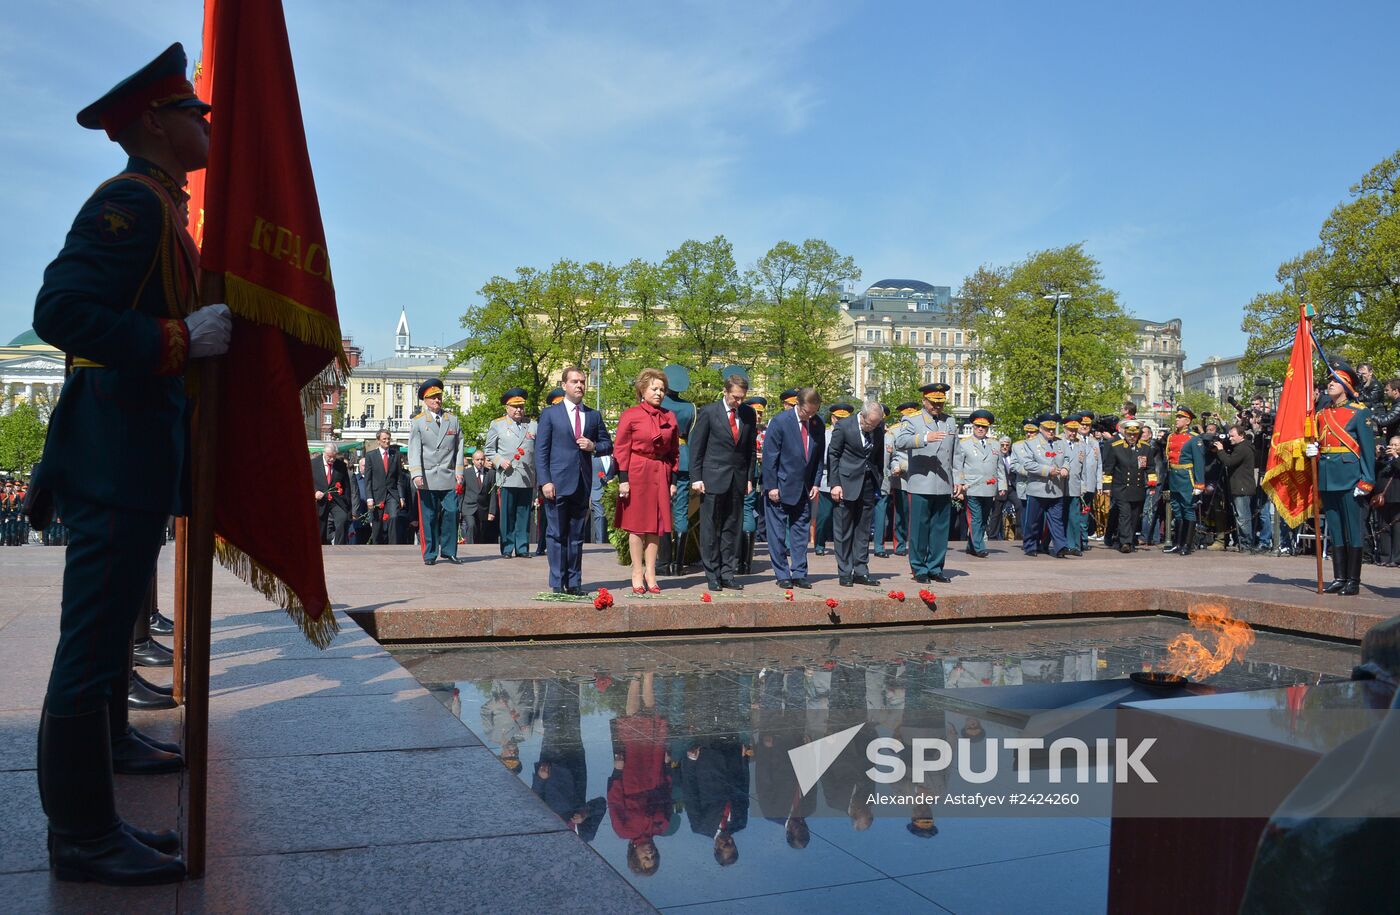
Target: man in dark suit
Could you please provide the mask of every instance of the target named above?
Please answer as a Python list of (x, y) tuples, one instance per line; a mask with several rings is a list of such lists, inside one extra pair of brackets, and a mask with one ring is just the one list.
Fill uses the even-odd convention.
[(807, 550), (812, 502), (818, 497), (817, 480), (824, 449), (825, 428), (818, 415), (822, 398), (813, 387), (804, 387), (798, 391), (795, 407), (777, 414), (766, 429), (762, 460), (762, 484), (770, 561), (780, 588), (812, 588), (807, 576)]
[(691, 486), (703, 496), (700, 511), (700, 538), (701, 556), (710, 590), (743, 589), (736, 579), (741, 550), (742, 515), (745, 496), (750, 489), (757, 421), (753, 408), (744, 402), (748, 389), (748, 379), (735, 372), (726, 378), (723, 397), (720, 401), (705, 405), (698, 412), (689, 444)]
[(351, 482), (345, 461), (338, 457), (335, 445), (326, 445), (322, 453), (312, 460), (311, 476), (315, 497), (323, 544), (346, 544), (351, 512)]
[(464, 475), (464, 492), (461, 498), (462, 512), (462, 533), (466, 543), (486, 543), (495, 541), (489, 531), (494, 520), (495, 482), (495, 471), (485, 462), (485, 451), (475, 448), (471, 455), (471, 464)]
[(396, 544), (398, 540), (396, 533), (396, 517), (400, 507), (400, 491), (402, 473), (398, 448), (392, 444), (389, 431), (381, 429), (377, 434), (377, 448), (368, 452), (365, 459), (367, 480), (366, 489), (366, 506), (371, 518), (371, 544)]
[(884, 410), (879, 403), (869, 403), (858, 413), (839, 420), (833, 427), (827, 452), (826, 478), (831, 482), (831, 496), (833, 504), (833, 530), (840, 587), (850, 587), (854, 584), (873, 585), (877, 582), (868, 575), (869, 546), (874, 503), (883, 479), (884, 463)]
[(590, 510), (592, 522), (592, 543), (608, 543), (608, 523), (604, 508), (603, 497), (607, 484), (617, 476), (617, 467), (615, 459), (610, 455), (592, 456), (592, 473), (590, 497)]
[(612, 441), (601, 415), (583, 403), (587, 376), (578, 366), (568, 366), (563, 373), (564, 400), (541, 411), (535, 443), (535, 468), (547, 519), (547, 545), (550, 585), (555, 593), (582, 596), (581, 559), (584, 526), (589, 510), (591, 459), (593, 455), (612, 454)]

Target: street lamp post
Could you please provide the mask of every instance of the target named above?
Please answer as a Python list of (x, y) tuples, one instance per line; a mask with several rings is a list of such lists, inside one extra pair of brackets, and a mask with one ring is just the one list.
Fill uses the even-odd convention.
[(1071, 298), (1070, 294), (1056, 291), (1042, 296), (1046, 300), (1052, 302), (1052, 307), (1056, 316), (1056, 371), (1055, 394), (1055, 413), (1061, 413), (1061, 361), (1062, 353), (1061, 320), (1062, 304)]
[(595, 363), (597, 370), (596, 393), (595, 397), (596, 409), (601, 413), (602, 373), (602, 362), (601, 355), (603, 340), (603, 333), (608, 327), (607, 322), (592, 322), (584, 326), (585, 332), (596, 331), (598, 335), (595, 353)]

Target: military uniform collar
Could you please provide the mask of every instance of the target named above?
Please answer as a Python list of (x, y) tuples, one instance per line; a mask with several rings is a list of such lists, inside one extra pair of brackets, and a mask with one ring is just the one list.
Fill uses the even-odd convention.
[(154, 179), (167, 191), (177, 204), (181, 204), (188, 200), (189, 196), (185, 191), (183, 186), (179, 184), (162, 168), (146, 159), (133, 156), (128, 161), (126, 171), (142, 175)]

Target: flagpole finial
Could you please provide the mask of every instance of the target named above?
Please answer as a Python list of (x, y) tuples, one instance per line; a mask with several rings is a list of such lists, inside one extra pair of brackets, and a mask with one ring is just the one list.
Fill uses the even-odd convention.
[(1315, 317), (1316, 313), (1315, 307), (1309, 303), (1303, 303), (1304, 316), (1310, 319)]

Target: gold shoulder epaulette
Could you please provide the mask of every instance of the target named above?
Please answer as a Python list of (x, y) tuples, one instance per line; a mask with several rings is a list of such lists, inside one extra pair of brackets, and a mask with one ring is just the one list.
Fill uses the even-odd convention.
[(1126, 447), (1126, 443), (1125, 440), (1120, 439), (1112, 442), (1112, 447)]

